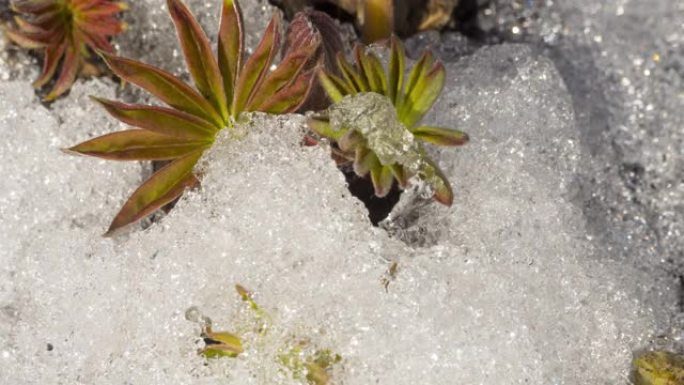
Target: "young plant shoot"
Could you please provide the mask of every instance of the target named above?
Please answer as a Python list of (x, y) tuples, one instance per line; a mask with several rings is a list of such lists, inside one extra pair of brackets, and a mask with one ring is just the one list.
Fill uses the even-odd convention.
[(277, 114), (295, 111), (306, 99), (314, 79), (315, 69), (305, 70), (305, 65), (320, 43), (318, 35), (311, 35), (294, 49), (289, 51), (275, 70), (269, 70), (280, 47), (280, 20), (278, 16), (273, 17), (254, 53), (243, 62), (245, 54), (242, 16), (237, 0), (223, 0), (216, 58), (207, 36), (182, 0), (166, 0), (174, 23), (187, 65), (195, 87), (190, 86), (174, 75), (149, 65), (104, 53), (103, 58), (113, 72), (123, 79), (144, 89), (168, 105), (163, 107), (140, 105), (131, 105), (105, 99), (95, 98), (113, 117), (136, 128), (102, 136), (71, 147), (68, 151), (107, 159), (128, 161), (161, 160), (170, 162), (154, 174), (137, 189), (123, 206), (112, 222), (108, 233), (144, 218), (178, 197), (187, 189), (198, 185), (198, 177), (192, 170), (204, 152), (211, 147), (219, 131), (225, 128), (233, 128), (241, 113), (255, 111)]
[[(383, 197), (387, 195), (396, 179), (402, 188), (409, 186), (409, 179), (414, 176), (433, 186), (433, 198), (442, 204), (451, 205), (453, 201), (453, 192), (444, 174), (428, 156), (421, 142), (447, 146), (459, 146), (468, 142), (468, 135), (455, 129), (418, 124), (442, 92), (445, 80), (445, 67), (433, 57), (432, 53), (426, 51), (405, 79), (405, 56), (403, 46), (399, 40), (392, 36), (388, 70), (386, 71), (376, 55), (357, 45), (354, 51), (356, 60), (355, 65), (350, 64), (341, 53), (337, 55), (341, 77), (323, 69), (319, 73), (319, 78), (328, 95), (335, 104), (329, 109), (328, 116), (312, 119), (309, 124), (313, 131), (332, 142), (340, 163), (352, 163), (355, 173), (362, 177), (370, 173), (376, 196)], [(360, 103), (366, 103), (365, 110), (355, 112), (352, 108)], [(371, 118), (376, 115), (374, 124)]]
[(117, 15), (128, 7), (122, 2), (103, 0), (16, 0), (11, 3), (11, 9), (20, 15), (14, 17), (16, 28), (7, 30), (7, 36), (15, 43), (25, 48), (43, 51), (43, 70), (39, 77), (33, 84), (35, 88), (41, 88), (49, 83), (54, 77), (61, 62), (61, 68), (54, 85), (45, 98), (46, 101), (51, 101), (68, 91), (80, 72), (97, 73), (96, 69), (90, 62), (94, 55), (95, 50), (111, 54), (115, 51), (109, 41), (111, 37), (126, 30), (126, 24), (117, 19)]

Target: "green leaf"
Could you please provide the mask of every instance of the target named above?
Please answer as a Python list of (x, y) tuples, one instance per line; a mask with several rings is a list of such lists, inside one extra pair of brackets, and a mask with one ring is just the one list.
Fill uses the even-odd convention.
[(407, 93), (407, 98), (400, 114), (399, 119), (408, 127), (413, 127), (425, 114), (432, 106), (440, 94), (444, 86), (445, 80), (445, 71), (444, 67), (441, 63), (437, 63), (430, 72), (420, 79), (409, 95)]
[(112, 71), (121, 78), (146, 90), (170, 106), (212, 122), (217, 125), (223, 126), (225, 121), (218, 113), (214, 107), (196, 91), (176, 77), (169, 73), (157, 68), (140, 62), (111, 55), (100, 52), (101, 55)]
[(245, 111), (245, 107), (249, 105), (251, 99), (259, 90), (262, 82), (266, 75), (280, 45), (280, 37), (279, 30), (280, 20), (278, 16), (274, 16), (268, 26), (261, 41), (256, 49), (247, 61), (238, 78), (233, 105), (232, 112), (236, 116)]
[(390, 99), (395, 106), (401, 103), (403, 92), (403, 82), (405, 66), (405, 54), (403, 44), (394, 36), (391, 37), (390, 60), (388, 71), (388, 95)]
[(209, 330), (202, 334), (206, 345), (204, 349), (199, 353), (208, 358), (214, 358), (226, 356), (229, 357), (236, 357), (244, 351), (240, 338), (232, 333), (226, 332), (213, 332)]
[(131, 160), (164, 160), (175, 159), (202, 148), (210, 146), (206, 141), (189, 141), (144, 130), (135, 129), (117, 132), (101, 136), (82, 143), (65, 151), (106, 159), (124, 161)]
[(370, 170), (371, 174), (371, 180), (374, 187), (375, 192), (375, 196), (382, 198), (386, 196), (390, 191), (392, 187), (394, 179), (392, 171), (389, 166), (383, 166), (378, 163)]
[[(268, 104), (273, 104), (268, 99), (287, 86), (290, 87), (302, 82), (300, 78), (305, 66), (319, 47), (320, 41), (317, 35), (311, 35), (309, 40), (299, 45), (295, 50), (288, 52), (283, 60), (276, 69), (268, 74), (262, 84), (258, 93), (254, 95), (246, 110), (252, 111), (267, 111), (259, 107)], [(305, 80), (306, 88), (308, 90), (311, 78), (310, 75)], [(302, 89), (301, 84), (296, 87)], [(292, 103), (297, 105), (302, 103)]]
[(181, 44), (190, 73), (199, 91), (207, 98), (212, 101), (213, 105), (225, 120), (228, 116), (228, 111), (225, 92), (223, 86), (223, 79), (217, 61), (212, 52), (209, 40), (197, 21), (181, 0), (167, 0), (168, 8), (176, 28), (179, 40)]
[(349, 88), (350, 88), (357, 92), (365, 92), (369, 91), (369, 87), (366, 81), (360, 75), (345, 58), (343, 52), (339, 52), (337, 55), (337, 60), (338, 66)]
[(52, 101), (67, 91), (68, 91), (72, 84), (73, 84), (80, 69), (80, 57), (76, 47), (71, 46), (67, 46), (64, 58), (62, 62), (62, 66), (60, 74), (54, 86), (48, 95), (44, 99), (47, 101)]
[(378, 78), (372, 63), (369, 56), (361, 46), (362, 45), (357, 44), (354, 48), (354, 52), (356, 59), (357, 65), (360, 70), (361, 77), (363, 78), (365, 82), (368, 86), (368, 90), (372, 92), (382, 93), (381, 88), (382, 90), (381, 80)]
[(172, 137), (209, 142), (213, 140), (215, 134), (220, 128), (198, 117), (173, 109), (153, 106), (131, 105), (109, 100), (93, 97), (92, 99), (99, 103), (115, 118), (127, 124)]
[(353, 168), (356, 174), (362, 177), (368, 174), (370, 170), (381, 165), (376, 155), (365, 146), (357, 146), (355, 152), (355, 159), (353, 164)]
[(347, 152), (354, 150), (357, 146), (364, 142), (364, 136), (356, 130), (348, 130), (348, 132), (337, 140), (338, 145), (342, 151)]
[(314, 74), (318, 71), (315, 69), (299, 75), (294, 79), (294, 83), (282, 88), (274, 95), (273, 95), (255, 110), (269, 113), (278, 114), (294, 112), (305, 102), (313, 86)]
[(379, 58), (375, 55), (371, 53), (368, 57), (370, 63), (373, 71), (375, 73), (375, 77), (380, 80), (380, 88), (378, 92), (384, 95), (387, 95), (388, 86), (387, 82), (388, 82), (385, 71), (381, 62)]
[(321, 85), (330, 99), (335, 103), (341, 101), (345, 96), (350, 94), (355, 93), (345, 82), (344, 80), (324, 70), (318, 70), (318, 78)]
[(459, 146), (468, 142), (469, 138), (467, 134), (461, 131), (447, 128), (428, 126), (421, 126), (410, 130), (417, 139), (427, 142), (444, 146)]
[(403, 166), (395, 163), (389, 166), (394, 177), (398, 182), (400, 187), (403, 189), (407, 188), (409, 184), (409, 179), (410, 177)]
[(336, 142), (344, 135), (346, 131), (342, 130), (334, 130), (331, 126), (329, 122), (324, 120), (312, 118), (308, 120), (308, 127), (314, 132), (320, 136), (326, 138), (330, 139)]
[(417, 63), (413, 67), (410, 72), (408, 79), (405, 90), (408, 95), (427, 74), (430, 69), (434, 66), (435, 62), (434, 56), (431, 51), (425, 51), (421, 56)]
[(163, 206), (179, 197), (186, 189), (197, 185), (198, 181), (192, 173), (193, 168), (201, 156), (203, 151), (199, 150), (175, 160), (158, 171), (140, 186), (130, 197), (116, 216), (107, 231), (107, 236), (122, 227), (135, 222), (151, 214)]
[(447, 206), (451, 206), (453, 203), (453, 191), (449, 182), (446, 176), (436, 163), (426, 156), (425, 155), (424, 160), (430, 167), (430, 172), (426, 176), (426, 180), (430, 182), (434, 190), (433, 199)]
[(242, 14), (237, 1), (231, 0), (224, 0), (223, 5), (219, 31), (218, 50), (218, 59), (219, 67), (222, 73), (223, 83), (227, 101), (232, 105), (234, 94), (234, 89), (241, 66), (244, 43), (243, 25)]

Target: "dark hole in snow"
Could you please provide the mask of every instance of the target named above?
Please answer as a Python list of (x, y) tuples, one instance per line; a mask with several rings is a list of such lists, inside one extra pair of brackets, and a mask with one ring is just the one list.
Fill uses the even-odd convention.
[(374, 193), (374, 189), (369, 176), (365, 177), (360, 177), (353, 172), (355, 171), (348, 169), (341, 169), (347, 181), (349, 190), (351, 194), (363, 202), (369, 212), (369, 219), (374, 226), (377, 226), (379, 222), (386, 218), (399, 200), (401, 193), (395, 182), (388, 195), (382, 198), (376, 197)]

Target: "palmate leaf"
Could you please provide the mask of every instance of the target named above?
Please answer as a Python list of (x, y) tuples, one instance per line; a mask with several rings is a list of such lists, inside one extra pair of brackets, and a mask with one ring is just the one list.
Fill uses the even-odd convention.
[(81, 72), (91, 74), (95, 66), (88, 61), (92, 58), (92, 51), (114, 52), (109, 39), (125, 30), (126, 26), (116, 15), (128, 8), (124, 3), (108, 0), (11, 0), (11, 10), (22, 15), (14, 18), (16, 27), (7, 31), (7, 36), (15, 43), (25, 48), (41, 50), (44, 55), (44, 65), (40, 76), (34, 83), (34, 87), (40, 88), (46, 85), (57, 74), (57, 79), (52, 89), (46, 94), (45, 101), (51, 101), (67, 92)]
[(317, 69), (306, 67), (320, 45), (320, 37), (312, 35), (309, 41), (288, 52), (280, 65), (274, 71), (268, 72), (280, 46), (279, 17), (273, 18), (254, 54), (243, 65), (244, 43), (242, 16), (236, 0), (223, 0), (219, 33), (218, 56), (214, 55), (206, 35), (182, 0), (166, 0), (195, 88), (170, 73), (149, 65), (103, 52), (99, 52), (112, 71), (124, 80), (146, 90), (168, 106), (133, 105), (99, 98), (93, 98), (115, 118), (135, 128), (98, 137), (79, 144), (65, 151), (112, 160), (161, 160), (170, 162), (141, 185), (126, 202), (111, 224), (107, 234), (141, 219), (177, 198), (187, 189), (198, 185), (199, 181), (192, 171), (203, 152), (210, 148), (220, 130), (232, 127), (242, 111), (256, 111), (281, 113), (294, 111), (305, 101), (313, 83)]
[[(368, 92), (384, 95), (391, 103), (396, 111), (398, 120), (418, 141), (447, 146), (459, 146), (468, 142), (469, 137), (461, 131), (428, 125), (416, 126), (436, 101), (444, 86), (445, 80), (445, 67), (429, 52), (424, 53), (405, 78), (405, 55), (403, 45), (394, 35), (390, 40), (390, 57), (386, 72), (376, 55), (358, 46), (354, 49), (355, 66), (349, 63), (341, 53), (337, 55), (338, 69), (342, 76), (338, 76), (327, 70), (321, 71), (318, 76), (320, 83), (330, 98), (336, 103), (342, 101), (345, 96)], [(333, 141), (343, 155), (336, 159), (354, 159), (353, 166), (357, 175), (364, 176), (370, 173), (377, 197), (386, 196), (395, 178), (403, 189), (407, 187), (411, 176), (403, 165), (399, 164), (380, 165), (374, 152), (366, 147), (366, 141), (354, 127), (345, 127), (346, 131), (341, 133), (331, 129), (330, 124), (319, 118), (314, 118), (310, 126), (314, 132)], [(434, 199), (449, 206), (453, 201), (453, 192), (444, 174), (422, 150), (418, 156), (423, 160), (425, 170), (420, 172), (412, 171), (429, 182), (434, 190)]]

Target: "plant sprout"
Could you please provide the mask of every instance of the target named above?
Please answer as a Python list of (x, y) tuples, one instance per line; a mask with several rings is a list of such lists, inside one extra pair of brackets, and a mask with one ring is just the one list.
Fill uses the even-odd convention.
[(51, 101), (68, 91), (80, 73), (98, 73), (97, 69), (91, 62), (93, 58), (93, 51), (100, 51), (111, 54), (115, 51), (109, 41), (111, 37), (126, 30), (126, 24), (117, 19), (117, 15), (128, 8), (124, 2), (104, 0), (18, 0), (11, 2), (11, 9), (20, 15), (14, 17), (16, 27), (8, 30), (7, 35), (12, 41), (24, 48), (42, 50), (43, 56), (43, 70), (39, 77), (32, 85), (36, 88), (42, 88), (52, 80), (61, 62), (60, 72), (54, 85), (45, 98), (46, 101)]
[[(378, 56), (356, 45), (354, 52), (356, 60), (355, 65), (350, 64), (342, 53), (338, 54), (338, 64), (342, 77), (325, 70), (319, 71), (319, 78), (328, 95), (335, 104), (330, 108), (328, 116), (313, 118), (309, 124), (313, 131), (333, 142), (337, 157), (341, 163), (353, 163), (355, 173), (362, 177), (370, 173), (376, 196), (383, 197), (387, 195), (396, 179), (402, 188), (408, 187), (411, 176), (416, 176), (432, 185), (434, 191), (433, 198), (442, 204), (451, 205), (453, 201), (453, 192), (444, 174), (428, 156), (421, 142), (445, 146), (459, 146), (465, 144), (469, 139), (465, 133), (455, 129), (418, 124), (435, 102), (443, 89), (445, 78), (445, 67), (429, 52), (425, 52), (405, 78), (405, 57), (403, 45), (394, 36), (391, 40), (389, 67), (386, 72)], [(392, 111), (384, 111), (381, 106), (373, 108), (382, 110), (381, 122), (376, 122), (373, 130), (367, 128), (368, 111), (360, 111), (356, 120), (349, 115), (349, 98), (365, 94), (382, 95), (384, 100), (393, 106)], [(336, 122), (331, 121), (332, 114), (344, 104), (346, 109), (340, 114), (342, 119)], [(394, 151), (391, 157), (381, 153), (382, 148), (392, 147)], [(378, 97), (366, 98), (366, 102), (372, 99), (379, 106)]]
[(309, 35), (287, 53), (275, 70), (270, 68), (280, 47), (280, 20), (278, 16), (273, 17), (254, 53), (243, 62), (245, 54), (242, 17), (237, 0), (223, 0), (217, 51), (218, 57), (214, 55), (208, 38), (194, 17), (181, 0), (166, 0), (195, 89), (174, 75), (143, 63), (103, 53), (103, 58), (113, 72), (123, 79), (144, 89), (165, 103), (164, 107), (126, 104), (105, 99), (95, 98), (113, 117), (136, 128), (104, 135), (72, 147), (67, 151), (107, 159), (128, 161), (153, 160), (170, 162), (151, 176), (132, 194), (111, 223), (108, 233), (144, 218), (178, 197), (187, 189), (197, 186), (199, 182), (193, 168), (205, 151), (212, 146), (219, 131), (225, 128), (233, 128), (241, 113), (255, 111), (277, 114), (295, 111), (306, 99), (314, 79), (315, 69), (305, 70), (305, 65), (319, 46), (319, 36)]

